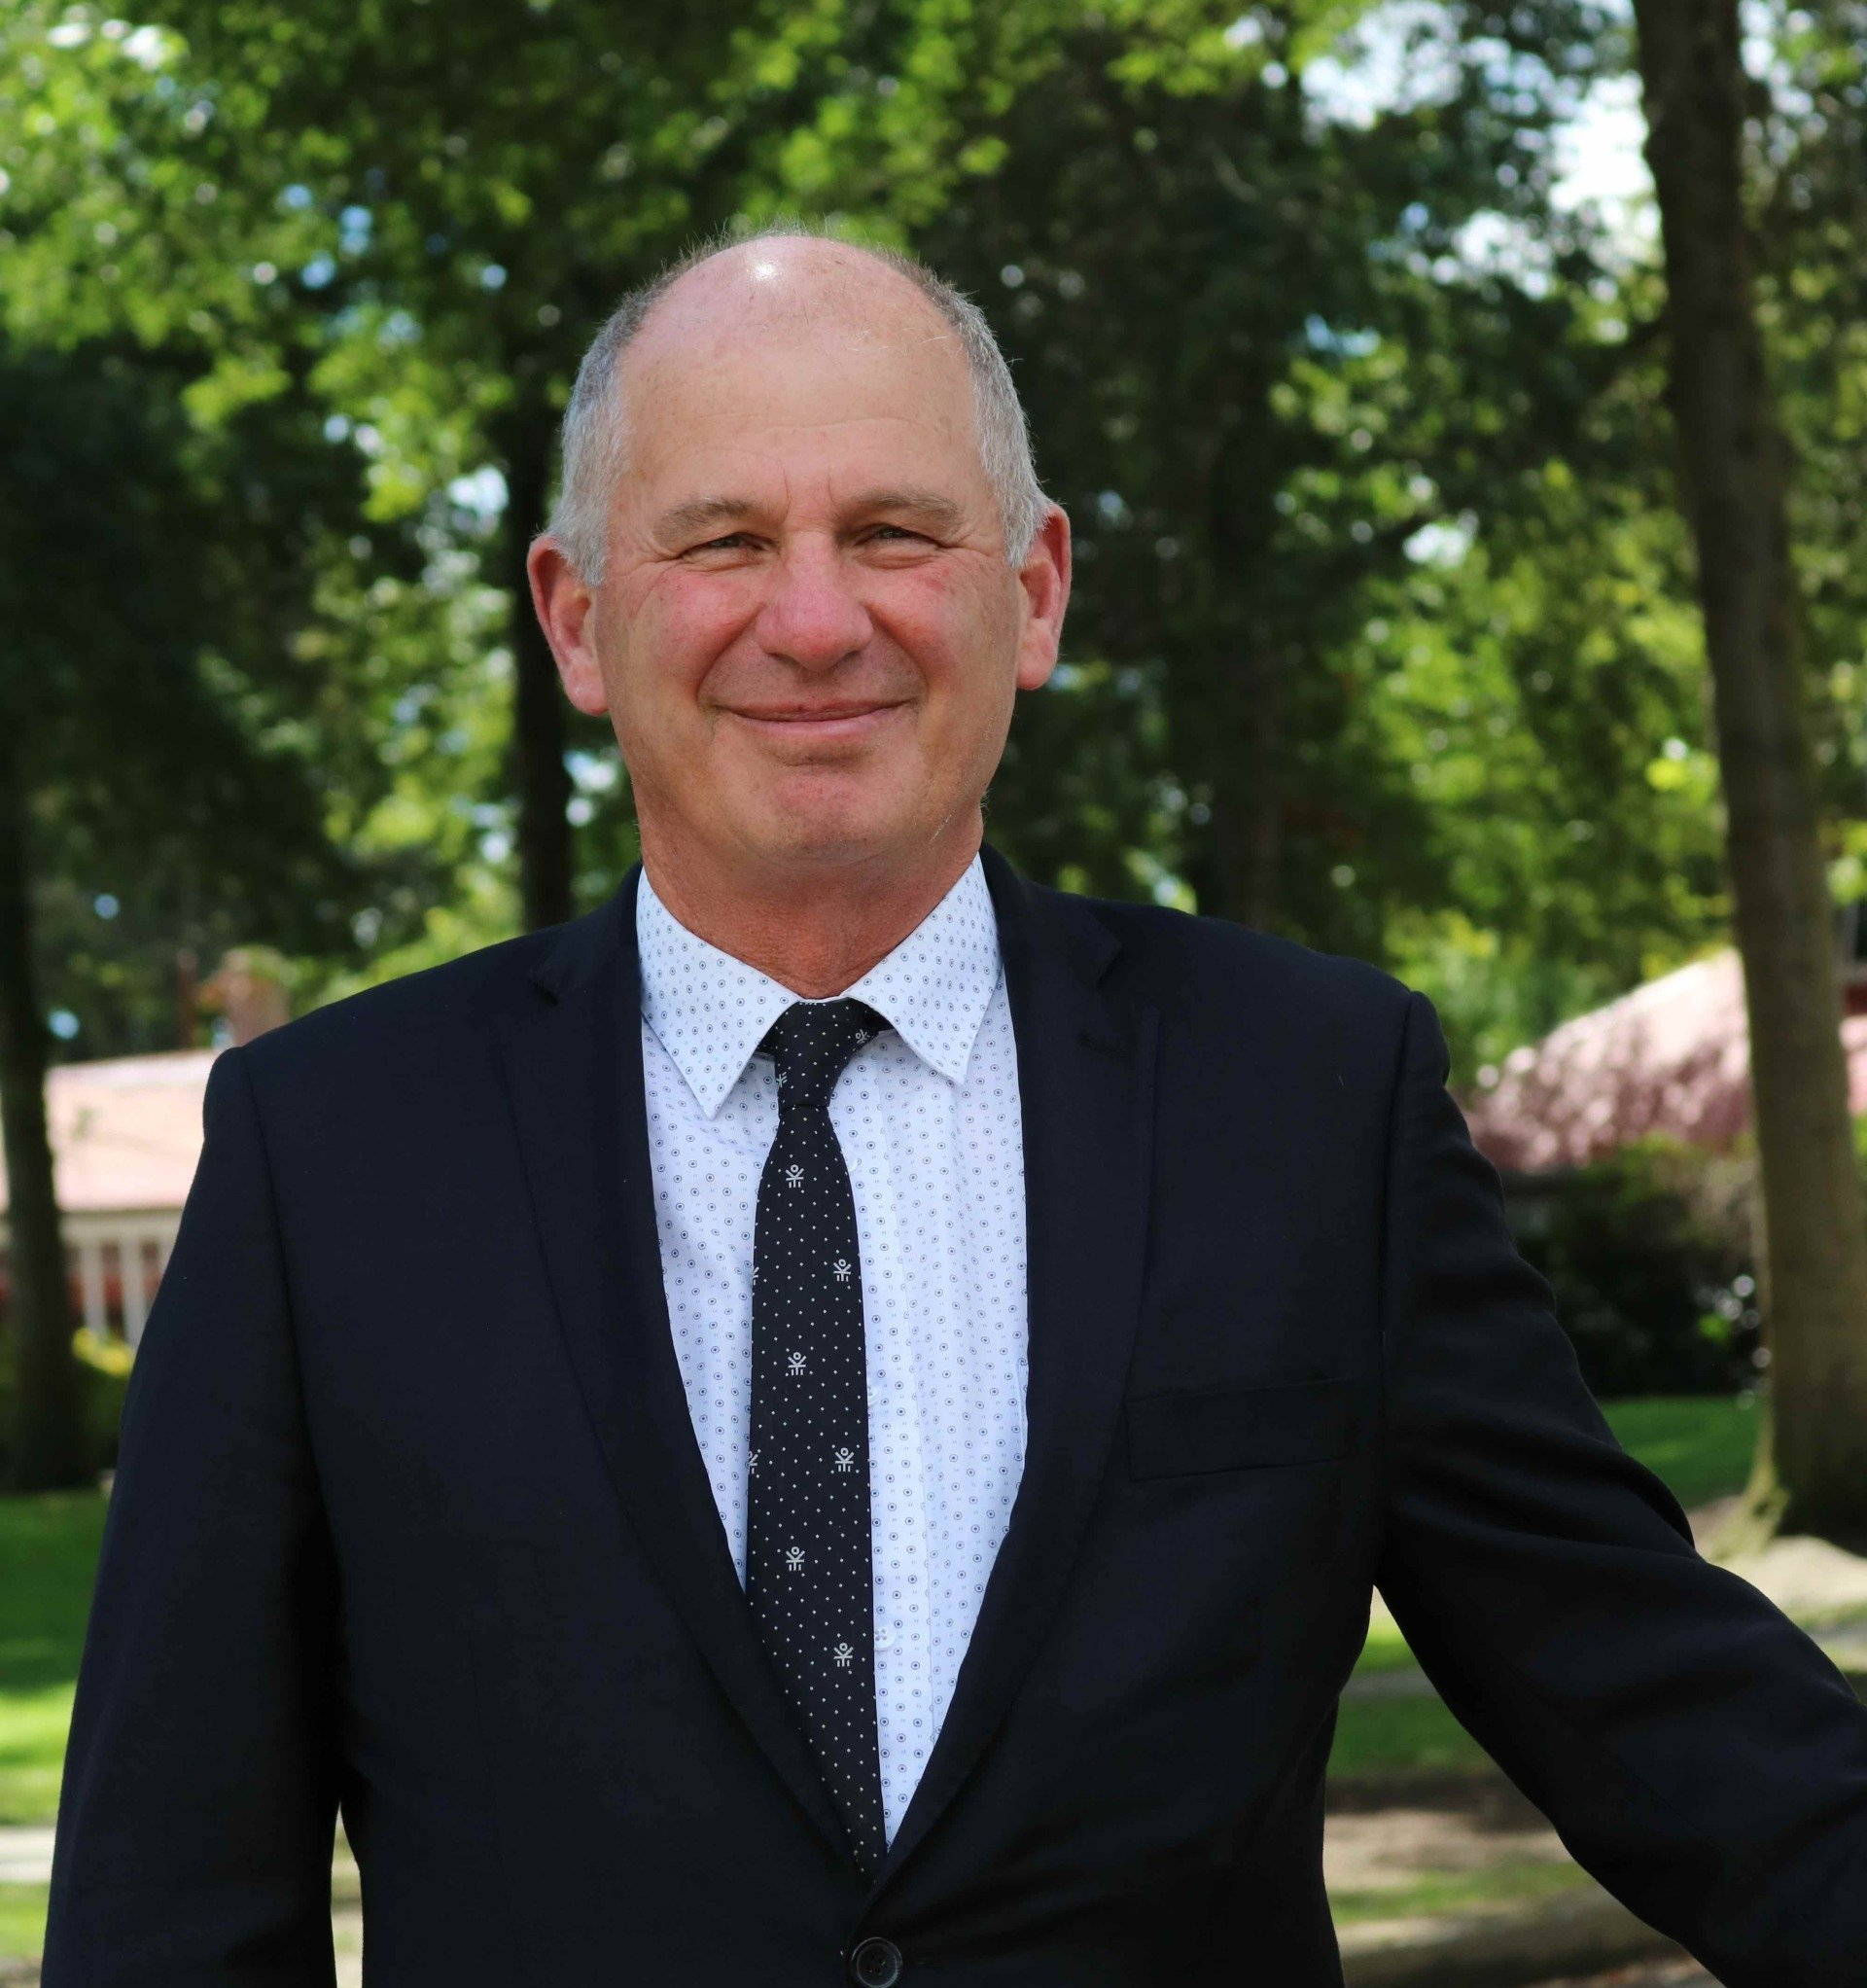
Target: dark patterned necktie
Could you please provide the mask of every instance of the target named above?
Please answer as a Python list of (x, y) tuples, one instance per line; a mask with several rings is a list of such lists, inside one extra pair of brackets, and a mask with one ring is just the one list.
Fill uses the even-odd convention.
[(889, 1024), (859, 1001), (793, 1003), (763, 1040), (776, 1067), (780, 1120), (758, 1186), (754, 1241), (751, 1423), (748, 1467), (747, 1598), (786, 1696), (811, 1743), (862, 1865), (872, 1873), (885, 1852), (873, 1659), (866, 1367), (858, 1233), (849, 1175), (828, 1110), (835, 1083), (855, 1051)]

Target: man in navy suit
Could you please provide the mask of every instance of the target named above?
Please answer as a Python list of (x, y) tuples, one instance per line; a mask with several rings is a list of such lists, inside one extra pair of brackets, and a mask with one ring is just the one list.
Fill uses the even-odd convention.
[(977, 311), (913, 263), (783, 231), (698, 255), (624, 303), (591, 346), (566, 418), (563, 498), (531, 556), (535, 599), (572, 702), (611, 717), (634, 786), (644, 861), (597, 911), (327, 1007), (216, 1059), (200, 1167), (132, 1379), (58, 1817), (45, 1988), (306, 1988), (332, 1980), (328, 1868), (338, 1809), (359, 1859), (371, 1988), (748, 1981), (761, 1988), (1121, 1988), (1197, 1980), (1321, 1988), (1342, 1979), (1321, 1871), (1322, 1780), (1337, 1709), (1379, 1586), (1444, 1699), (1603, 1884), (1738, 1988), (1836, 1988), (1867, 1981), (1867, 1714), (1817, 1647), (1749, 1585), (1698, 1556), (1678, 1504), (1610, 1435), (1445, 1087), (1447, 1052), (1430, 1004), (1378, 971), (1223, 923), (1035, 888), (982, 841), (981, 803), (1020, 692), (1051, 672), (1071, 579), (1068, 521), (1038, 486), (1011, 379)]

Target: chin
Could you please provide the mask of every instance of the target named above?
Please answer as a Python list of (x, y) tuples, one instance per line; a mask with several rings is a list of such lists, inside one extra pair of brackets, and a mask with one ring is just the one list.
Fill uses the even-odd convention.
[(774, 812), (749, 827), (745, 840), (778, 865), (854, 865), (917, 845), (927, 839), (922, 824), (903, 820), (898, 811), (883, 807), (795, 805)]
[(904, 814), (898, 785), (820, 778), (785, 781), (767, 797), (749, 837), (780, 861), (857, 862), (924, 840), (924, 825)]

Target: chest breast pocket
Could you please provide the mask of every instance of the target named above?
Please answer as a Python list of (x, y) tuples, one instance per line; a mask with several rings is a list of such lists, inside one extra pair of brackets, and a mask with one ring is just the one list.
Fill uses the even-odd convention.
[(1363, 1385), (1346, 1376), (1296, 1381), (1228, 1383), (1212, 1387), (1173, 1389), (1128, 1399), (1125, 1409), (1129, 1473), (1144, 1478), (1326, 1461), (1347, 1455), (1353, 1443)]

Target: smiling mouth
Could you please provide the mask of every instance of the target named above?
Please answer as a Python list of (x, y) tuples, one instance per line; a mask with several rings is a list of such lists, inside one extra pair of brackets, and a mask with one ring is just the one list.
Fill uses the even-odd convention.
[(903, 706), (898, 702), (842, 702), (812, 706), (741, 709), (726, 707), (732, 717), (776, 734), (798, 739), (829, 739), (860, 736)]
[(900, 700), (866, 699), (834, 701), (788, 706), (757, 707), (726, 707), (735, 710), (735, 714), (764, 722), (817, 722), (863, 716), (897, 707)]

